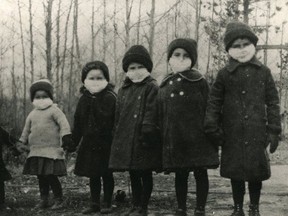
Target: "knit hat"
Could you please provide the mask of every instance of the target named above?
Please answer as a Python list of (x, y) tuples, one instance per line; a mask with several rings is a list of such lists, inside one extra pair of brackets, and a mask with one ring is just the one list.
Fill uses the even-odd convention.
[(91, 70), (96, 69), (96, 70), (98, 69), (102, 71), (105, 78), (108, 82), (110, 81), (109, 70), (107, 66), (104, 62), (98, 61), (92, 61), (94, 62), (89, 62), (84, 66), (82, 70), (82, 75), (81, 80), (84, 84), (84, 80), (86, 79), (87, 75)]
[(124, 71), (127, 72), (128, 68), (131, 63), (136, 63), (143, 64), (148, 71), (151, 72), (153, 67), (153, 63), (152, 61), (149, 53), (145, 47), (141, 45), (134, 45), (126, 52), (122, 61), (122, 66)]
[(247, 38), (256, 46), (258, 41), (258, 37), (256, 35), (252, 30), (247, 24), (235, 21), (231, 21), (233, 22), (228, 23), (226, 27), (226, 31), (224, 35), (224, 40), (225, 50), (228, 51), (234, 41), (239, 38)]
[(53, 87), (51, 83), (48, 79), (40, 79), (40, 80), (33, 82), (30, 88), (30, 95), (31, 101), (33, 101), (35, 94), (38, 90), (42, 90), (46, 92), (51, 99), (52, 101), (53, 99)]
[(167, 58), (168, 62), (172, 55), (174, 50), (178, 48), (181, 48), (185, 50), (189, 55), (192, 61), (192, 65), (191, 68), (196, 64), (197, 58), (197, 43), (195, 40), (187, 38), (179, 38), (174, 40), (169, 44), (168, 49)]

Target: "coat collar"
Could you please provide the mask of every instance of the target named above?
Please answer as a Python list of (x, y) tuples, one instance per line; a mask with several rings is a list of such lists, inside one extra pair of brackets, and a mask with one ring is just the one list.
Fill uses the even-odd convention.
[(166, 76), (163, 80), (160, 86), (161, 87), (165, 85), (170, 79), (175, 77), (178, 76), (179, 76), (186, 80), (191, 82), (195, 82), (200, 80), (204, 78), (202, 74), (197, 70), (196, 69), (192, 69), (190, 70), (189, 70), (177, 73), (171, 73)]
[(138, 85), (142, 85), (146, 83), (150, 82), (155, 79), (150, 76), (149, 76), (147, 77), (142, 81), (138, 83), (133, 83), (127, 76), (125, 79), (123, 83), (123, 86), (121, 87), (125, 88), (131, 86), (133, 84)]
[(240, 66), (243, 65), (247, 65), (251, 64), (257, 66), (257, 67), (261, 67), (262, 63), (254, 56), (250, 61), (243, 63), (241, 63), (234, 59), (230, 57), (228, 62), (226, 66), (227, 70), (232, 73), (233, 72)]

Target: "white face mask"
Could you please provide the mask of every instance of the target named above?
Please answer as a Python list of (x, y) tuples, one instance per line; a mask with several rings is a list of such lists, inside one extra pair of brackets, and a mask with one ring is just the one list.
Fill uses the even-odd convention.
[(105, 79), (99, 80), (95, 80), (85, 79), (84, 84), (84, 85), (88, 91), (92, 94), (97, 93), (103, 90), (104, 89), (105, 89), (108, 84), (107, 80)]
[(146, 68), (137, 68), (139, 69), (135, 69), (130, 71), (128, 70), (126, 74), (126, 75), (132, 82), (137, 83), (142, 82), (146, 77), (150, 76), (150, 74)]
[(190, 70), (191, 69), (192, 61), (190, 58), (186, 58), (182, 60), (177, 59), (179, 58), (174, 58), (172, 56), (169, 60), (169, 64), (171, 68), (171, 70), (175, 73), (182, 72), (188, 70)]
[(244, 63), (250, 61), (252, 59), (256, 52), (256, 49), (254, 45), (252, 44), (249, 45), (242, 48), (230, 48), (228, 51), (229, 55), (234, 59), (242, 63)]
[(53, 101), (49, 98), (45, 98), (43, 99), (34, 99), (32, 103), (36, 109), (42, 110), (47, 108), (53, 104)]

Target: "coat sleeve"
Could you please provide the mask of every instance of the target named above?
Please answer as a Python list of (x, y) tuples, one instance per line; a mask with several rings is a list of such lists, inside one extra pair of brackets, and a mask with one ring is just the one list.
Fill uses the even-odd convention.
[(157, 127), (157, 96), (159, 88), (154, 82), (151, 82), (151, 83), (147, 90), (147, 94), (145, 103), (145, 107), (143, 120), (142, 124), (145, 125), (150, 125), (156, 127)]
[(206, 110), (208, 98), (210, 89), (208, 83), (206, 79), (203, 79), (202, 83), (201, 83), (202, 85), (202, 89), (201, 87), (202, 92), (202, 96), (204, 101), (204, 106)]
[(31, 112), (26, 119), (24, 128), (23, 129), (21, 136), (19, 140), (21, 142), (25, 144), (27, 143), (29, 135), (31, 132)]
[(219, 72), (213, 85), (209, 95), (208, 100), (206, 111), (206, 115), (205, 119), (204, 124), (205, 133), (209, 134), (210, 133), (221, 133), (220, 123), (222, 108), (224, 100), (224, 96), (225, 88), (224, 82), (223, 71), (219, 71)]
[(1, 127), (0, 128), (0, 142), (10, 147), (14, 146), (11, 144), (14, 143), (16, 142), (16, 139), (14, 137), (10, 136), (10, 134)]
[(279, 98), (277, 89), (270, 70), (268, 68), (267, 73), (267, 75), (265, 89), (265, 96), (266, 110), (268, 122), (267, 129), (269, 133), (278, 134), (282, 133), (281, 132), (281, 120), (280, 113)]
[(81, 114), (80, 116), (81, 110), (81, 97), (79, 101), (80, 102), (78, 102), (74, 116), (74, 122), (72, 134), (73, 140), (76, 146), (78, 146), (81, 139), (83, 135), (83, 133), (81, 125), (82, 125), (81, 122)]
[(64, 135), (71, 134), (71, 131), (69, 123), (64, 113), (57, 107), (55, 107), (55, 111), (53, 113), (53, 117), (57, 124), (59, 125), (60, 129), (60, 136), (63, 137)]

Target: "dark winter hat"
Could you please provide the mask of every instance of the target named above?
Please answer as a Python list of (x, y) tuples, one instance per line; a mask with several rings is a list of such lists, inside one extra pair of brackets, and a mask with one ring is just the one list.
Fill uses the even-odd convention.
[(31, 101), (33, 101), (35, 94), (38, 90), (42, 90), (46, 92), (51, 99), (53, 100), (53, 87), (51, 83), (48, 79), (41, 79), (37, 81), (33, 82), (30, 88), (30, 95)]
[(168, 62), (172, 55), (174, 50), (178, 48), (181, 48), (185, 50), (189, 55), (192, 61), (192, 67), (196, 64), (197, 58), (197, 43), (195, 40), (187, 38), (179, 38), (174, 40), (169, 44), (168, 49), (167, 58)]
[(110, 81), (109, 70), (107, 66), (104, 62), (98, 61), (92, 61), (94, 62), (89, 62), (83, 67), (82, 71), (82, 75), (81, 79), (84, 84), (84, 80), (86, 79), (87, 75), (89, 72), (90, 71), (94, 69), (97, 70), (97, 69), (102, 71), (105, 78), (108, 82)]
[(153, 63), (151, 59), (150, 55), (145, 47), (141, 45), (134, 45), (126, 52), (122, 61), (122, 66), (124, 71), (127, 72), (128, 68), (131, 63), (138, 63), (143, 64), (148, 71), (151, 72), (153, 67)]
[(258, 41), (258, 37), (256, 35), (252, 30), (247, 24), (235, 21), (231, 21), (233, 22), (228, 23), (226, 27), (226, 31), (224, 35), (224, 43), (226, 51), (228, 51), (234, 41), (239, 38), (247, 38), (256, 46)]

